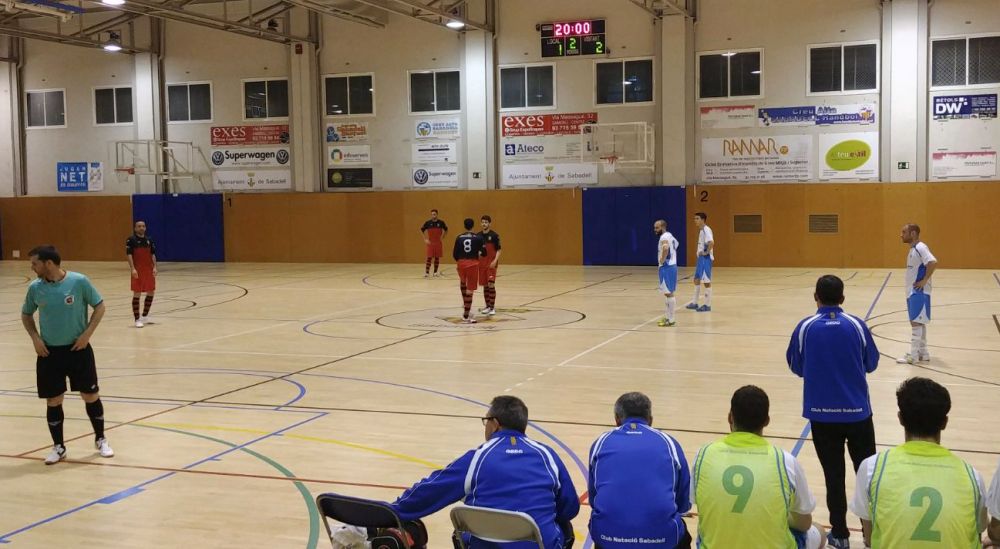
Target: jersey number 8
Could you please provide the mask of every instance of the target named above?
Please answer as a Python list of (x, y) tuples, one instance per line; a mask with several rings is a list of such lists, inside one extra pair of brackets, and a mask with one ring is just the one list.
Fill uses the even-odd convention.
[(471, 253), (472, 251), (472, 240), (470, 239), (464, 239), (463, 242), (463, 248), (466, 253)]

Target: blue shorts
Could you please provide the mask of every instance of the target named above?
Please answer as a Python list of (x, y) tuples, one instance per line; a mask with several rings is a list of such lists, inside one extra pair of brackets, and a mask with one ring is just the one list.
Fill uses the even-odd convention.
[(711, 282), (712, 264), (712, 259), (708, 256), (698, 256), (697, 259), (696, 268), (694, 278), (696, 280), (700, 280), (704, 282)]
[(662, 265), (658, 268), (659, 286), (660, 291), (664, 293), (674, 293), (677, 286), (677, 281), (678, 269), (676, 265)]
[(807, 542), (807, 533), (797, 530), (791, 527), (790, 530), (796, 543), (797, 549), (805, 549)]
[(909, 320), (914, 323), (927, 324), (931, 321), (931, 296), (921, 291), (912, 293), (907, 299), (907, 305)]

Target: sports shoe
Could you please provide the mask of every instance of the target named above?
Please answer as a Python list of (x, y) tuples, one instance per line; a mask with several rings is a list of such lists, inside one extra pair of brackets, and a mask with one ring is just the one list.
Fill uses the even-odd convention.
[(676, 321), (667, 320), (666, 318), (662, 318), (658, 321), (657, 325), (660, 327), (672, 327), (676, 325)]
[(442, 276), (442, 273), (440, 272), (436, 272), (432, 275), (435, 277), (439, 277)]
[(711, 312), (711, 307), (706, 304), (701, 306), (696, 309), (697, 312)]
[(138, 328), (143, 328), (144, 326), (143, 320), (139, 319), (135, 321), (135, 327)]
[(828, 534), (827, 539), (827, 547), (834, 549), (850, 549), (850, 542), (849, 538), (836, 538), (831, 535), (833, 534)]
[(146, 324), (150, 324), (154, 323), (152, 319), (150, 317), (146, 316), (142, 316), (141, 318), (140, 316), (140, 320), (144, 325)]
[(430, 274), (425, 272), (426, 273), (422, 276), (425, 278), (429, 278), (430, 276)]
[(489, 316), (493, 316), (496, 315), (496, 309), (492, 307), (488, 307), (487, 310), (482, 313), (485, 314)]
[(685, 306), (686, 309), (695, 310), (699, 310), (699, 306), (694, 301), (690, 302), (686, 305)]
[(490, 309), (491, 308), (487, 306), (479, 309), (479, 313), (483, 314), (487, 314)]
[(896, 364), (914, 364), (918, 359), (911, 354), (907, 352), (905, 355), (896, 359)]
[(45, 465), (51, 465), (56, 463), (66, 458), (67, 452), (65, 446), (61, 445), (55, 445), (48, 455), (46, 457), (44, 461)]
[(477, 319), (470, 317), (465, 317), (464, 319), (463, 317), (463, 322), (467, 324), (473, 324), (477, 323)]
[(114, 451), (110, 446), (105, 438), (101, 438), (95, 441), (95, 445), (101, 456), (105, 458), (109, 458), (114, 456)]
[(917, 360), (920, 362), (930, 362), (931, 358), (928, 352), (920, 352), (918, 355)]

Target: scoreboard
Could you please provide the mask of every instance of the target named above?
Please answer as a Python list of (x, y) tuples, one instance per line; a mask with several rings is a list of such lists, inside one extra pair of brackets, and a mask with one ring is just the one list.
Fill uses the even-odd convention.
[(584, 55), (601, 55), (607, 52), (605, 36), (605, 19), (600, 19), (546, 23), (539, 25), (542, 57), (560, 57)]

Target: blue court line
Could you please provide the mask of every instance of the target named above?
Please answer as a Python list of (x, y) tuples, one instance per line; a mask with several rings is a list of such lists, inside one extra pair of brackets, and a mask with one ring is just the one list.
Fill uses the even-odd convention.
[[(384, 385), (425, 392), (474, 404), (488, 408), (488, 404), (458, 395), (432, 389), (392, 382), (326, 374), (302, 373), (303, 376), (321, 377), (351, 381)], [(578, 467), (584, 478), (588, 477), (588, 471), (586, 466), (573, 450), (551, 433), (534, 423), (529, 421), (528, 425), (532, 427), (547, 437), (554, 443), (566, 452)]]
[[(791, 453), (793, 456), (797, 457), (806, 439), (809, 435), (811, 431), (811, 422), (807, 421), (798, 440), (796, 442)], [(882, 285), (876, 295), (870, 307), (865, 316), (864, 320), (867, 321), (869, 320), (893, 272), (889, 272), (886, 277)], [(998, 279), (998, 283), (1000, 283), (1000, 279)]]
[[(106, 496), (38, 521), (13, 531), (0, 535), (0, 543), (9, 543), (9, 538), (69, 515), (99, 504), (111, 504), (143, 491), (145, 487), (152, 484), (175, 475), (177, 472), (169, 472), (115, 493)], [(223, 456), (242, 449), (262, 440), (276, 436), (307, 423), (326, 416), (328, 413), (322, 412), (284, 428), (248, 441), (183, 467), (182, 470), (188, 470), (209, 461), (217, 460)]]

